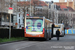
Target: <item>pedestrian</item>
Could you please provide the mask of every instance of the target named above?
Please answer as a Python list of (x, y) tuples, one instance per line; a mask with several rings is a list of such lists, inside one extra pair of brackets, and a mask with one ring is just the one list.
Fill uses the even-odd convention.
[(64, 36), (65, 34), (65, 26), (64, 28)]
[(60, 32), (58, 28), (56, 32), (57, 40), (59, 40)]

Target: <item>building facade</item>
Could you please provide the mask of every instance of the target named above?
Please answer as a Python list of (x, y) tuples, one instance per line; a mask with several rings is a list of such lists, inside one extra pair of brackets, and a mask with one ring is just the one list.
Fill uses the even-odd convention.
[[(67, 0), (67, 2), (56, 2), (53, 4), (59, 5), (63, 5), (73, 8), (75, 11), (75, 0)], [(61, 1), (63, 0), (59, 0)]]
[(59, 2), (65, 2), (65, 0), (59, 0)]
[(11, 16), (11, 22), (12, 20), (11, 24), (12, 28), (15, 24), (13, 23), (16, 23), (16, 17), (17, 7), (16, 9), (17, 5), (17, 1), (15, 0), (0, 0), (0, 27), (9, 27), (9, 24), (10, 16), (8, 12), (9, 7), (11, 6), (13, 9), (13, 14)]
[[(17, 23), (19, 24), (17, 26), (18, 29), (22, 29), (24, 27), (24, 17), (27, 17), (26, 14), (29, 14), (30, 15), (30, 2), (28, 1), (25, 2), (25, 1), (20, 1), (20, 2), (18, 2), (18, 13), (17, 13)], [(33, 17), (33, 16), (38, 16), (39, 15), (40, 16), (40, 14), (43, 14), (41, 13), (43, 9), (47, 9), (48, 8), (47, 5), (45, 4), (45, 2), (42, 1), (39, 1), (39, 4), (37, 4), (34, 6), (33, 0), (31, 1), (31, 17)], [(24, 5), (26, 5), (25, 7), (25, 15), (24, 15)], [(34, 13), (36, 14), (34, 15)], [(27, 3), (25, 4), (25, 3)], [(34, 9), (36, 9), (34, 10)], [(27, 5), (26, 4), (27, 4)], [(19, 5), (20, 5), (20, 6)], [(29, 5), (29, 6), (28, 5)], [(37, 14), (38, 14), (38, 15)]]

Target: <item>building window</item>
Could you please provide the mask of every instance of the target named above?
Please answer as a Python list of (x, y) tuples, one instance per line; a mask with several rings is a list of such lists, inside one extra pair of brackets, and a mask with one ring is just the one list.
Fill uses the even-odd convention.
[(69, 11), (69, 9), (65, 8), (62, 9), (65, 11)]
[(23, 16), (24, 18), (24, 13)]
[(9, 21), (9, 17), (7, 15), (6, 19), (8, 23)]
[(49, 5), (49, 8), (51, 8), (51, 5)]
[(19, 22), (20, 24), (20, 20), (19, 18)]
[(18, 11), (20, 12), (20, 8)]
[(19, 16), (20, 18), (20, 13)]
[(22, 25), (18, 26), (21, 27), (21, 26)]
[(4, 16), (2, 16), (2, 22), (4, 22)]
[(23, 22), (24, 24), (24, 20), (23, 18)]

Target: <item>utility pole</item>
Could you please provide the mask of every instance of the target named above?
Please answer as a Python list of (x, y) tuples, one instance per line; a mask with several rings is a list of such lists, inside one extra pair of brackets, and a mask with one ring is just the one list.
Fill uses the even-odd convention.
[[(26, 21), (25, 18), (26, 20), (25, 11), (25, 2), (24, 4), (24, 11), (23, 9), (24, 13), (24, 28), (25, 30), (25, 25)], [(23, 0), (25, 1), (27, 0)]]
[(34, 2), (34, 17), (35, 15), (35, 0)]
[[(10, 18), (9, 29), (9, 40), (11, 37), (11, 12), (10, 14)], [(10, 0), (10, 7), (12, 7), (12, 0)]]
[(49, 17), (49, 2), (48, 4), (48, 19)]
[[(17, 9), (16, 14), (19, 14), (18, 13), (18, 5), (16, 5), (16, 11)], [(17, 24), (17, 15), (16, 16), (16, 22)], [(18, 3), (20, 1), (17, 0), (16, 2)], [(17, 25), (16, 24), (16, 29), (17, 29)]]
[(57, 25), (58, 23), (58, 9), (57, 11)]
[(31, 0), (30, 1), (30, 17), (31, 15)]
[(12, 3), (13, 5), (12, 1), (13, 0), (10, 0), (10, 7), (12, 7)]
[(3, 9), (2, 4), (3, 6), (2, 1), (2, 0), (1, 1), (1, 10), (0, 21), (0, 28), (1, 26), (1, 22), (2, 12), (2, 7)]
[(72, 14), (72, 28), (74, 28), (74, 22), (73, 18), (75, 13), (73, 11)]
[(52, 0), (51, 3), (52, 1), (51, 8), (51, 16), (54, 24), (54, 4)]

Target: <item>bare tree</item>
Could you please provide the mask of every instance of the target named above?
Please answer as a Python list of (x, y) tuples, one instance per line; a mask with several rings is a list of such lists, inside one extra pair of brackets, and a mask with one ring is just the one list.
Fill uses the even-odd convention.
[[(0, 4), (1, 2), (0, 7), (0, 12), (2, 12), (2, 4), (2, 0), (0, 0)], [(1, 21), (2, 13), (0, 15), (0, 28), (1, 26)]]
[(38, 6), (39, 5), (39, 1), (41, 0), (33, 0), (34, 10), (34, 17), (35, 15), (35, 6)]
[(0, 28), (1, 26), (1, 21), (2, 13), (4, 9), (5, 4), (5, 0), (0, 0), (0, 13), (1, 11), (0, 18)]
[[(8, 13), (8, 9), (9, 7), (13, 7), (15, 13), (16, 8), (15, 3), (17, 6), (16, 2), (17, 3), (16, 1), (18, 0), (0, 0), (0, 27), (1, 25), (1, 20), (2, 22), (1, 18), (3, 14), (4, 15), (3, 13), (6, 12), (4, 13)], [(8, 15), (9, 14), (6, 15), (7, 17)]]
[[(23, 8), (23, 14), (24, 12), (23, 17), (24, 15), (24, 22), (25, 20), (25, 15), (26, 17), (25, 13), (26, 15), (26, 9), (29, 5), (29, 1), (27, 2), (28, 1), (24, 1), (22, 2), (18, 2), (17, 6), (21, 8), (22, 10)], [(25, 26), (25, 21), (24, 24)], [(19, 8), (18, 7), (18, 9), (19, 9)]]

